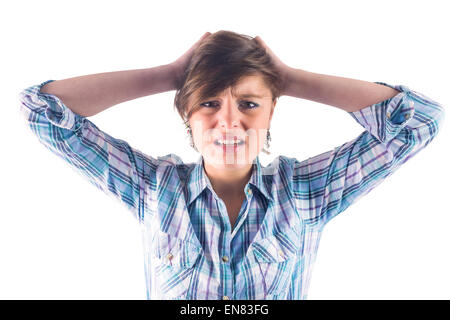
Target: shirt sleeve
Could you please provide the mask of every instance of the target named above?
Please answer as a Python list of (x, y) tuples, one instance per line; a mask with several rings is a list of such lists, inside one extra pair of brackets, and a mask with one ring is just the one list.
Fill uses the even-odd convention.
[(402, 85), (395, 86), (380, 82), (374, 82), (401, 91), (396, 95), (386, 100), (372, 105), (355, 112), (347, 112), (366, 130), (356, 138), (329, 151), (300, 162), (293, 158), (293, 192), (300, 214), (306, 223), (317, 226), (322, 227), (331, 219), (343, 211), (377, 186), (407, 161), (428, 145), (435, 138), (441, 127), (445, 117), (444, 108), (438, 103), (425, 96)]
[(20, 101), (20, 110), (32, 132), (42, 144), (66, 162), (78, 173), (96, 187), (115, 199), (120, 201), (126, 208), (132, 212), (135, 218), (142, 222), (146, 205), (145, 201), (147, 189), (155, 190), (155, 175), (157, 164), (157, 160), (133, 148), (125, 141), (114, 138), (101, 130), (92, 122), (86, 118), (73, 112), (55, 95), (40, 92), (41, 87), (52, 80), (24, 89), (19, 95)]

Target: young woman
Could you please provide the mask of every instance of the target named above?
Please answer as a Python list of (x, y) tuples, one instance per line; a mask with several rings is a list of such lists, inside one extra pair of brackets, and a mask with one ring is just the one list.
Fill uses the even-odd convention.
[[(101, 190), (119, 200), (131, 211), (142, 226), (145, 246), (145, 264), (148, 299), (306, 299), (309, 282), (322, 230), (327, 222), (369, 192), (434, 139), (444, 119), (444, 109), (440, 104), (405, 86), (376, 83), (314, 73), (290, 67), (283, 63), (259, 37), (253, 38), (227, 31), (220, 31), (213, 34), (207, 33), (175, 62), (154, 68), (96, 74), (55, 81), (49, 80), (26, 89), (21, 94), (21, 109), (32, 131), (41, 142)], [(348, 113), (366, 130), (356, 138), (329, 151), (303, 161), (279, 155), (267, 168), (260, 164), (258, 155), (269, 147), (271, 121), (278, 98), (283, 95), (307, 99), (340, 108)], [(192, 145), (201, 155), (196, 163), (185, 163), (175, 154), (154, 158), (103, 132), (87, 118), (118, 103), (176, 89), (175, 106), (186, 126)], [(159, 137), (171, 133), (159, 132)]]

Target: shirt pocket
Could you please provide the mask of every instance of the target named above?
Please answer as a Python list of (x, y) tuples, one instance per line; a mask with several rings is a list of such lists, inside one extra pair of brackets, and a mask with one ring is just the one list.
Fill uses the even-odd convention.
[(282, 296), (286, 294), (298, 259), (301, 255), (301, 243), (299, 234), (292, 228), (259, 240), (252, 243), (251, 248), (254, 260), (253, 273), (256, 279), (262, 279), (257, 282), (262, 284), (256, 287), (256, 299), (269, 299), (274, 296)]
[(194, 244), (180, 239), (165, 233), (161, 232), (154, 238), (152, 251), (154, 267), (156, 286), (162, 299), (185, 299), (191, 286), (191, 281), (196, 263), (201, 253), (201, 248)]

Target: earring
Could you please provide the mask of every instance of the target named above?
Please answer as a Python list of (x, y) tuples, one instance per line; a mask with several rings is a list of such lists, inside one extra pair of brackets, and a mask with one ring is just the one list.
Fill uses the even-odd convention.
[(188, 135), (190, 140), (190, 146), (196, 150), (198, 152), (197, 148), (196, 148), (194, 143), (193, 140), (192, 130), (190, 126), (188, 125), (190, 124), (186, 124), (187, 132)]
[(270, 129), (267, 130), (267, 135), (265, 143), (266, 147), (267, 148), (263, 148), (262, 151), (263, 152), (269, 155), (271, 154), (269, 150), (268, 150), (270, 147), (271, 136), (270, 133)]

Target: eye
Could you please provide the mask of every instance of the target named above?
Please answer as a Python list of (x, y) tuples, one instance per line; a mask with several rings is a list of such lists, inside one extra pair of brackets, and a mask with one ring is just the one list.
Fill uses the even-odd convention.
[[(253, 109), (259, 107), (259, 104), (249, 101), (241, 101), (241, 102), (244, 106), (244, 108), (249, 109)], [(219, 102), (215, 101), (209, 101), (207, 102), (202, 103), (199, 105), (203, 106), (207, 108), (213, 108), (217, 106)]]
[[(243, 102), (247, 105), (246, 108), (250, 109), (257, 108), (259, 105), (250, 101), (241, 101)], [(249, 105), (253, 105), (254, 106), (249, 106)]]
[(205, 102), (200, 104), (201, 106), (205, 106), (207, 108), (212, 108), (217, 104), (216, 101), (207, 101), (209, 102)]

